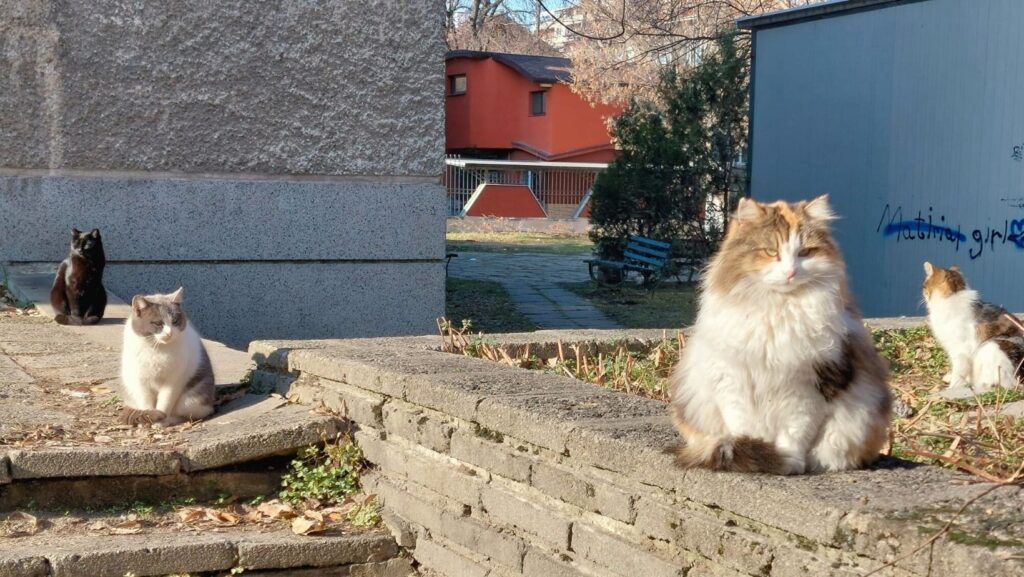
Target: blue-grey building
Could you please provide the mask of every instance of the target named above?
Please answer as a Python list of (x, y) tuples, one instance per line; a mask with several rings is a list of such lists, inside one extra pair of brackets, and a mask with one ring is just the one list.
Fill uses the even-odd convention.
[(802, 199), (828, 192), (841, 219), (835, 226), (847, 259), (855, 291), (865, 313), (872, 316), (923, 314), (921, 302), (922, 261), (929, 260), (941, 266), (958, 264), (984, 299), (1000, 303), (1013, 310), (1024, 310), (1024, 111), (1024, 0), (845, 0), (742, 19), (739, 26), (753, 31), (751, 154), (751, 192), (756, 199)]

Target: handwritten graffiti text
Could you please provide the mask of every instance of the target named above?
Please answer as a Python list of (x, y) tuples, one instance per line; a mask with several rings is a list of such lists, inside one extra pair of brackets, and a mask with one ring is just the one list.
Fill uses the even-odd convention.
[(935, 215), (930, 206), (926, 214), (919, 210), (914, 218), (905, 220), (902, 206), (893, 207), (887, 203), (884, 208), (876, 230), (886, 238), (895, 237), (897, 243), (914, 241), (944, 243), (954, 246), (954, 251), (959, 252), (962, 244), (966, 245), (971, 261), (978, 258), (987, 250), (994, 251), (997, 247), (1009, 244), (1018, 249), (1024, 249), (1024, 219), (1005, 219), (1000, 223), (969, 229), (970, 240), (960, 224), (949, 223), (944, 215)]

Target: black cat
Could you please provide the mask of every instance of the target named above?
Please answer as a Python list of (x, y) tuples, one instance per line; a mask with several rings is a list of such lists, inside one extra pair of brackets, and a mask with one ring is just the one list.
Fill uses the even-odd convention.
[(72, 229), (71, 254), (59, 265), (50, 295), (50, 301), (55, 313), (56, 323), (71, 325), (95, 325), (102, 319), (107, 302), (107, 295), (102, 283), (102, 277), (105, 264), (105, 257), (100, 232), (97, 228), (87, 233)]

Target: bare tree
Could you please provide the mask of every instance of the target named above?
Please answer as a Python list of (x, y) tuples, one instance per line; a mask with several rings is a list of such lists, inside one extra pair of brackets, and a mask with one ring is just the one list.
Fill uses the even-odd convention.
[(466, 49), (548, 55), (558, 55), (558, 51), (548, 45), (539, 37), (542, 9), (537, 0), (446, 0), (446, 38), (449, 49)]
[[(734, 20), (739, 17), (820, 2), (824, 0), (573, 0), (569, 6), (558, 10), (549, 10), (545, 0), (536, 0), (558, 25), (566, 26), (575, 40), (566, 47), (567, 55), (573, 60), (574, 78), (573, 89), (589, 100), (601, 102), (623, 102), (632, 97), (654, 97), (661, 76), (666, 67), (681, 71), (693, 67), (713, 45), (714, 39), (724, 30), (732, 28)], [(572, 22), (559, 16), (572, 13)]]

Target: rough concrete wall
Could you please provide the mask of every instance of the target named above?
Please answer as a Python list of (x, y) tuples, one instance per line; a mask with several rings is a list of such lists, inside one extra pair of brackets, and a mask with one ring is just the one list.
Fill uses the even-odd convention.
[(432, 0), (359, 2), (170, 2), (115, 0), (84, 2), (65, 0), (6, 0), (0, 3), (0, 108), (0, 167), (23, 168), (340, 175), (438, 175), (443, 151), (441, 3)]
[(361, 2), (212, 2), (0, 0), (0, 262), (57, 262), (66, 255), (70, 227), (102, 229), (110, 267), (108, 288), (123, 298), (186, 283), (199, 324), (214, 338), (237, 345), (259, 336), (337, 336), (426, 333), (444, 309), (444, 193), (439, 183), (443, 156), (443, 50), (439, 0)]
[(444, 304), (444, 269), (431, 262), (389, 262), (363, 263), (324, 262), (252, 262), (235, 263), (117, 264), (107, 265), (106, 282), (116, 295), (174, 291), (177, 286), (186, 286), (186, 308), (190, 319), (204, 336), (217, 336), (230, 347), (244, 349), (250, 340), (261, 338), (303, 338), (312, 335), (339, 337), (416, 334), (428, 333)]
[[(436, 338), (257, 342), (249, 348), (260, 367), (254, 378), (275, 385), (294, 400), (331, 408), (359, 425), (356, 440), (375, 467), (365, 482), (383, 499), (391, 528), (420, 564), (449, 577), (526, 575), (532, 577), (856, 577), (900, 558), (898, 565), (879, 574), (891, 577), (968, 577), (1024, 575), (1024, 529), (1019, 522), (1023, 496), (1011, 486), (977, 502), (958, 518), (954, 531), (912, 556), (965, 502), (987, 488), (963, 483), (967, 478), (939, 468), (893, 463), (875, 470), (788, 478), (677, 470), (661, 448), (678, 440), (662, 403), (610, 391), (574, 380), (437, 351), (441, 339)], [(623, 337), (620, 331), (550, 332), (494, 337), (495, 343), (514, 348), (531, 343), (531, 351), (543, 359), (562, 345), (611, 343)], [(662, 338), (659, 330), (626, 338), (633, 347)]]
[(17, 260), (45, 261), (67, 252), (71, 227), (102, 229), (107, 258), (116, 261), (172, 262), (186, 260), (222, 261), (311, 260), (436, 260), (444, 249), (443, 214), (436, 182), (393, 182), (364, 179), (342, 182), (279, 180), (190, 179), (28, 176), (0, 178), (0, 230), (22, 232), (0, 239), (0, 254), (17, 254)]

